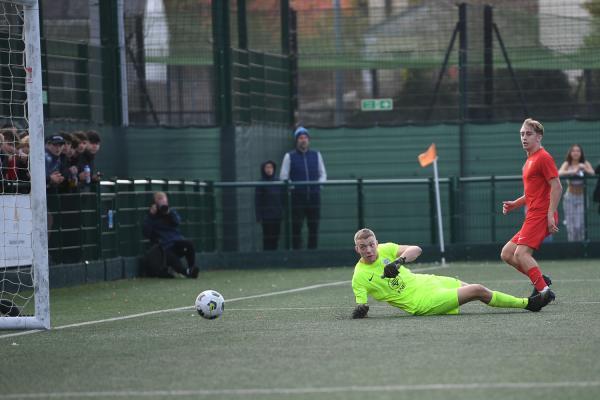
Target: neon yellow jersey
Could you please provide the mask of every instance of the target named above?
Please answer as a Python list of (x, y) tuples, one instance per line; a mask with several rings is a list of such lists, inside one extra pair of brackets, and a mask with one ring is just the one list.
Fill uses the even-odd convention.
[[(413, 273), (403, 265), (399, 269), (399, 275), (395, 278), (381, 278), (385, 265), (397, 258), (398, 244), (392, 243), (378, 244), (378, 258), (373, 264), (366, 264), (360, 261), (356, 264), (352, 280), (352, 286), (356, 299), (356, 304), (366, 304), (369, 296), (379, 301), (386, 302), (407, 312), (415, 315), (436, 314), (457, 313), (458, 301), (455, 289), (461, 285), (457, 279), (433, 275)], [(439, 308), (441, 304), (450, 302), (449, 307)], [(433, 294), (442, 294), (441, 298)]]

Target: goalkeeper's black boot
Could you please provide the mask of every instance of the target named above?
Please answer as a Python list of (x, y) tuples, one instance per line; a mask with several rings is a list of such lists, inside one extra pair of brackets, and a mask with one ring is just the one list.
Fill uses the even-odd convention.
[(527, 306), (524, 308), (533, 312), (538, 312), (544, 307), (548, 304), (555, 299), (554, 293), (549, 289), (540, 293), (536, 293), (535, 295), (529, 297)]
[(527, 306), (524, 308), (526, 309), (533, 312), (538, 312), (544, 307), (543, 303), (542, 294), (538, 293), (534, 295), (529, 297)]
[[(546, 275), (542, 275), (545, 282), (548, 287), (552, 285), (552, 281), (550, 277)], [(538, 292), (539, 293), (535, 287), (534, 287), (532, 292), (531, 295), (531, 296), (535, 296)]]

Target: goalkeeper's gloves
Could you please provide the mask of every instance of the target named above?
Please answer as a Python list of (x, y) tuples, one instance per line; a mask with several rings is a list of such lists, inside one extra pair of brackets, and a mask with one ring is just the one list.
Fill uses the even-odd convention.
[(381, 278), (394, 278), (398, 275), (399, 271), (399, 265), (402, 265), (406, 263), (406, 259), (403, 257), (399, 257), (399, 258), (389, 263), (384, 266), (384, 273)]
[(369, 310), (369, 308), (368, 304), (358, 304), (352, 313), (352, 318), (355, 319), (364, 318), (366, 317)]

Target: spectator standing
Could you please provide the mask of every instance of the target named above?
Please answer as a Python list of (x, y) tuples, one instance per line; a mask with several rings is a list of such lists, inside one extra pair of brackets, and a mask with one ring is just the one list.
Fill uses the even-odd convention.
[(82, 131), (76, 131), (71, 134), (73, 139), (77, 141), (76, 145), (73, 145), (75, 152), (76, 157), (78, 158), (80, 154), (81, 154), (87, 149), (88, 141), (88, 137), (86, 132)]
[[(79, 181), (79, 171), (77, 167), (77, 157), (75, 148), (73, 146), (74, 139), (72, 134), (68, 133), (61, 133), (61, 136), (64, 138), (65, 142), (62, 153), (66, 165), (65, 166), (66, 175), (65, 178), (67, 182), (66, 187), (68, 192), (74, 192), (78, 191)], [(77, 140), (77, 144), (79, 143)]]
[(16, 148), (20, 141), (20, 139), (14, 128), (9, 127), (2, 130), (2, 139), (0, 143), (0, 172), (3, 181), (6, 180), (15, 180), (10, 178), (16, 175), (14, 164), (14, 157), (16, 153)]
[[(165, 262), (167, 267), (171, 267), (177, 273), (182, 274), (189, 278), (197, 278), (199, 271), (195, 264), (195, 248), (192, 242), (184, 238), (180, 231), (179, 226), (181, 222), (181, 218), (175, 209), (170, 208), (167, 194), (163, 192), (156, 192), (153, 196), (154, 202), (150, 207), (143, 223), (143, 234), (147, 238), (154, 244), (159, 246), (164, 251)], [(157, 270), (153, 271), (155, 276), (166, 277), (171, 274), (162, 273)], [(185, 269), (180, 258), (185, 256), (188, 266)]]
[(16, 154), (9, 159), (9, 169), (7, 175), (7, 179), (14, 181), (26, 182), (30, 182), (30, 177), (28, 160), (29, 156), (29, 136), (27, 135), (20, 139), (20, 141), (17, 145)]
[(80, 147), (80, 143), (81, 143), (79, 139), (75, 134), (74, 132), (72, 133), (65, 134), (65, 141), (69, 140), (70, 139), (71, 144), (70, 149), (71, 150), (66, 152), (70, 155), (68, 155), (68, 159), (69, 165), (77, 165), (77, 161), (79, 156), (78, 150)]
[[(263, 241), (263, 250), (277, 250), (283, 211), (283, 192), (281, 186), (268, 186), (260, 186), (255, 189), (255, 202), (256, 220), (262, 225)], [(261, 164), (261, 181), (266, 182), (273, 182), (277, 181), (276, 174), (276, 163), (270, 160)]]
[(88, 131), (86, 134), (87, 141), (83, 141), (86, 147), (78, 156), (77, 164), (76, 165), (79, 172), (79, 179), (80, 187), (84, 188), (88, 190), (91, 184), (99, 181), (101, 174), (95, 170), (94, 162), (97, 154), (100, 149), (101, 139), (97, 132), (93, 131)]
[[(593, 195), (593, 201), (596, 202), (600, 203), (600, 164), (598, 164), (595, 170), (595, 173), (598, 177)], [(600, 205), (598, 211), (600, 214)]]
[(46, 182), (48, 188), (58, 188), (64, 182), (65, 178), (63, 174), (65, 167), (65, 159), (61, 156), (64, 145), (64, 139), (59, 135), (54, 135), (46, 140), (45, 162)]
[(567, 181), (568, 186), (563, 201), (563, 209), (565, 216), (565, 223), (567, 230), (568, 242), (584, 241), (585, 237), (585, 220), (584, 195), (585, 175), (594, 175), (594, 170), (591, 164), (586, 159), (582, 147), (578, 144), (573, 144), (569, 149), (563, 162), (559, 170), (559, 176), (568, 178)]
[[(281, 181), (287, 180), (294, 182), (308, 181), (317, 182), (325, 182), (327, 177), (323, 159), (319, 151), (309, 149), (310, 143), (310, 136), (308, 130), (303, 127), (298, 127), (294, 133), (295, 149), (285, 154), (282, 164), (280, 176)], [(308, 230), (308, 249), (317, 249), (320, 214), (320, 185), (302, 185), (294, 186), (291, 192), (292, 222), (292, 245), (294, 249), (300, 249), (302, 245), (301, 233), (303, 224), (306, 218)]]
[[(4, 193), (4, 181), (3, 168), (6, 162), (5, 158), (1, 150), (0, 153), (0, 193)], [(0, 151), (1, 149), (1, 145), (4, 141), (4, 137), (2, 132), (0, 130)]]

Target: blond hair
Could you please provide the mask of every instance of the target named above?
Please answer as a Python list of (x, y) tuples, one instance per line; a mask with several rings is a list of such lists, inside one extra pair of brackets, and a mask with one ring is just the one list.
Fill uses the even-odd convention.
[(373, 231), (367, 228), (362, 228), (355, 233), (354, 238), (354, 243), (356, 244), (358, 240), (362, 240), (367, 239), (371, 237), (375, 237), (375, 235)]
[(536, 134), (544, 135), (544, 128), (542, 124), (538, 121), (531, 118), (527, 118), (523, 123), (523, 124), (532, 128)]

